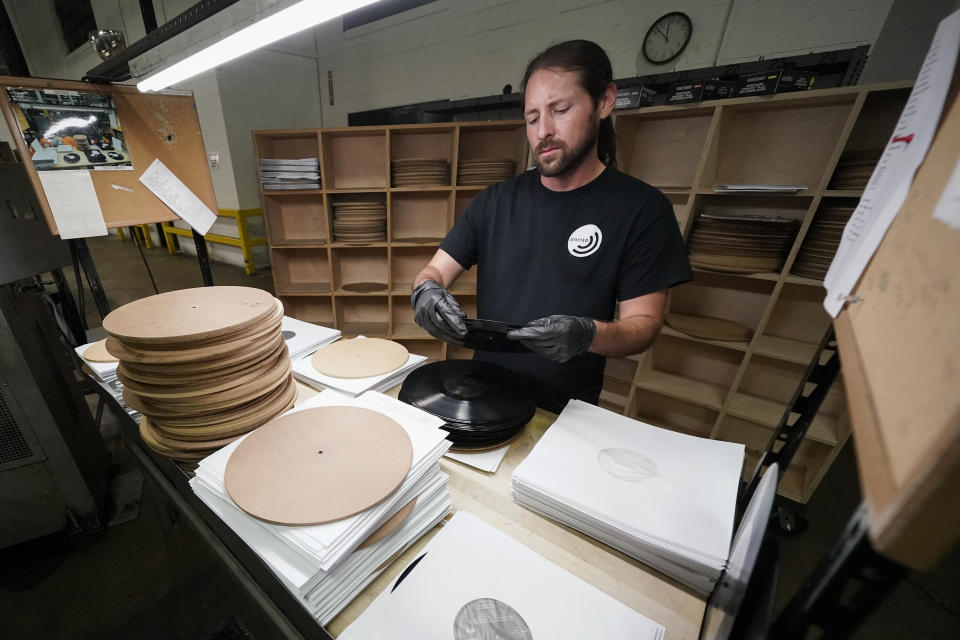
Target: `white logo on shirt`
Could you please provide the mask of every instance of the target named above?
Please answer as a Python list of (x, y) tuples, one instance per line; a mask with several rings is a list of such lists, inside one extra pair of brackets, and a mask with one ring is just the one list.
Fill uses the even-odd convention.
[(568, 240), (568, 250), (571, 255), (575, 257), (586, 257), (591, 255), (598, 250), (602, 241), (602, 232), (595, 224), (589, 224), (580, 227), (571, 234)]

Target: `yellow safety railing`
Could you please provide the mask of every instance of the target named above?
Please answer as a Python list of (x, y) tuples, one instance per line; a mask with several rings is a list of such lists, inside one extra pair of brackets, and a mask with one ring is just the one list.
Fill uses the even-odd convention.
[[(241, 250), (246, 275), (254, 275), (256, 271), (254, 265), (252, 247), (267, 244), (266, 237), (250, 238), (246, 219), (249, 217), (262, 215), (262, 210), (258, 208), (241, 210), (235, 209), (219, 209), (216, 215), (233, 218), (237, 221), (238, 238), (209, 233), (203, 237), (208, 242), (239, 247)], [(168, 251), (171, 255), (176, 251), (172, 236), (176, 235), (188, 237), (193, 237), (192, 231), (188, 229), (181, 229), (166, 221), (162, 226)]]

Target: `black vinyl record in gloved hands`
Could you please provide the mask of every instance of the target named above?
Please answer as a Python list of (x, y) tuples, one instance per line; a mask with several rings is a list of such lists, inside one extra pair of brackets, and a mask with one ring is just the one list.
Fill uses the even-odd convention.
[(591, 318), (562, 315), (553, 315), (528, 323), (525, 327), (507, 332), (508, 339), (519, 341), (530, 350), (556, 362), (563, 363), (574, 357), (587, 352), (596, 334), (596, 324)]
[(452, 295), (436, 282), (431, 280), (425, 280), (414, 289), (411, 296), (411, 304), (414, 310), (414, 319), (417, 324), (435, 338), (446, 341), (462, 339), (467, 334), (467, 328), (463, 320), (467, 317)]

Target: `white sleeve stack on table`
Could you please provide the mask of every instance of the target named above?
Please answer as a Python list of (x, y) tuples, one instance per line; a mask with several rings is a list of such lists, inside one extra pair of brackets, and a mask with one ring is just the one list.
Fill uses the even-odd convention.
[(423, 555), (400, 574), (398, 581), (384, 590), (360, 617), (338, 637), (342, 640), (469, 640), (479, 638), (574, 640), (593, 638), (608, 640), (660, 640), (665, 634), (664, 627), (638, 613), (552, 563), (468, 512), (459, 511), (424, 549)]
[(311, 386), (334, 390), (352, 396), (358, 396), (368, 391), (383, 392), (401, 383), (408, 374), (427, 360), (426, 356), (409, 354), (406, 362), (395, 370), (382, 375), (360, 378), (339, 378), (323, 374), (316, 370), (312, 363), (312, 350), (305, 355), (294, 360), (292, 366), (294, 377)]
[(685, 435), (654, 427), (583, 402), (572, 400), (513, 474), (511, 488), (514, 499), (527, 508), (583, 532), (659, 570), (707, 596), (726, 565), (732, 538), (736, 500), (744, 457), (744, 445)]
[[(197, 496), (225, 521), (264, 561), (311, 614), (322, 624), (326, 624), (379, 574), (388, 559), (414, 542), (450, 512), (451, 504), (446, 485), (447, 476), (439, 470), (438, 461), (449, 446), (439, 419), (379, 393), (368, 393), (355, 399), (327, 390), (290, 411), (327, 406), (354, 406), (378, 411), (396, 420), (408, 434), (413, 447), (413, 457), (408, 475), (397, 489), (384, 500), (361, 513), (332, 523), (308, 526), (284, 526), (259, 520), (239, 509), (226, 492), (224, 474), (231, 454), (243, 439), (238, 440), (201, 461), (190, 484)], [(364, 549), (356, 550), (376, 529), (416, 497), (415, 508), (401, 526), (386, 538)]]
[(94, 362), (86, 359), (83, 354), (90, 347), (96, 343), (88, 343), (75, 348), (75, 352), (93, 373), (92, 379), (110, 394), (133, 420), (139, 421), (141, 417), (140, 413), (126, 405), (122, 396), (123, 385), (117, 376), (118, 361), (110, 362)]
[(282, 319), (281, 328), (291, 360), (295, 360), (314, 351), (320, 347), (335, 341), (342, 335), (340, 330), (309, 323), (285, 316)]
[(263, 190), (298, 189), (319, 189), (321, 185), (318, 158), (284, 159), (261, 158), (260, 163), (260, 174)]

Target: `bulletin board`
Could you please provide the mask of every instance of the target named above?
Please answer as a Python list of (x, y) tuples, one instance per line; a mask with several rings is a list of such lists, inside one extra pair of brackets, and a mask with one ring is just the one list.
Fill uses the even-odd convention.
[(880, 553), (906, 566), (920, 570), (929, 569), (960, 540), (960, 314), (960, 230), (932, 215), (960, 159), (960, 100), (956, 100), (957, 82), (956, 75), (937, 134), (900, 210), (853, 293), (860, 299), (846, 307), (835, 321), (863, 493), (868, 506), (871, 542)]
[(21, 132), (22, 118), (18, 119), (15, 107), (6, 88), (27, 88), (68, 92), (101, 93), (112, 98), (116, 116), (122, 129), (122, 150), (118, 143), (116, 156), (130, 161), (133, 170), (89, 170), (107, 229), (112, 228), (174, 220), (178, 217), (137, 179), (157, 158), (210, 209), (216, 213), (216, 202), (194, 98), (191, 94), (178, 92), (154, 93), (140, 93), (135, 87), (123, 85), (101, 85), (83, 82), (0, 76), (0, 109), (26, 167), (51, 232), (57, 234), (57, 228), (36, 167), (31, 159), (37, 149), (28, 147)]

